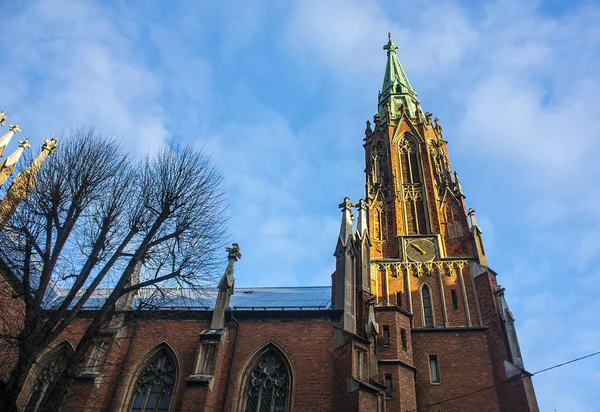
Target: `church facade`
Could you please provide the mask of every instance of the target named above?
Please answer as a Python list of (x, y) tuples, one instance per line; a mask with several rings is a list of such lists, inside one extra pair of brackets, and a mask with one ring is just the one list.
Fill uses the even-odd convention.
[[(64, 405), (64, 410), (117, 411), (347, 412), (470, 411), (538, 411), (530, 374), (524, 368), (511, 312), (488, 261), (473, 209), (467, 209), (459, 177), (451, 168), (442, 128), (430, 113), (423, 112), (396, 54), (397, 47), (390, 38), (386, 45), (387, 63), (376, 115), (365, 131), (366, 191), (364, 198), (354, 203), (347, 197), (341, 204), (341, 227), (335, 250), (336, 267), (330, 287), (252, 288), (234, 289), (234, 265), (241, 255), (237, 244), (228, 249), (229, 262), (214, 302), (207, 306), (190, 291), (180, 290), (182, 304), (161, 310), (123, 312), (107, 326), (95, 344)], [(32, 371), (19, 404), (34, 411), (43, 395), (44, 381), (77, 342), (87, 324), (84, 314), (45, 352)]]

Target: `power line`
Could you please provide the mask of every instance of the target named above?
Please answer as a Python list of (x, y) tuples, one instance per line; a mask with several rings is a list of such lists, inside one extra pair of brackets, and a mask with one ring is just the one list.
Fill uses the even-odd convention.
[[(437, 402), (428, 405), (423, 407), (411, 410), (408, 412), (415, 412), (419, 410), (424, 410), (433, 406), (459, 399), (491, 389), (498, 387), (511, 382), (515, 382), (515, 379), (510, 378), (501, 383), (486, 387), (464, 394), (460, 395)], [(588, 358), (598, 355), (600, 351), (598, 351), (593, 353), (558, 364), (549, 367), (535, 372), (530, 374), (532, 376), (537, 375), (550, 370), (554, 369)]]
[(599, 354), (600, 354), (600, 351), (599, 351), (577, 358), (573, 359), (569, 361), (549, 367), (536, 372), (531, 374), (534, 375), (539, 374), (547, 371), (553, 369), (572, 363), (588, 358), (595, 356)]

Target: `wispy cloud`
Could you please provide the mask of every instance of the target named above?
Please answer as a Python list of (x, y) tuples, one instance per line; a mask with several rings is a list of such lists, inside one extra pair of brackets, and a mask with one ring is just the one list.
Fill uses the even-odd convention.
[(5, 32), (4, 41), (11, 46), (4, 48), (4, 58), (7, 63), (0, 68), (0, 76), (4, 82), (3, 102), (13, 121), (20, 121), (25, 134), (39, 140), (59, 131), (82, 123), (100, 126), (105, 130), (128, 137), (132, 145), (144, 151), (166, 138), (163, 109), (157, 102), (161, 92), (160, 83), (147, 67), (147, 63), (135, 49), (137, 33), (129, 32), (120, 22), (112, 20), (110, 11), (94, 3), (59, 1), (55, 2), (34, 2), (25, 7), (11, 9), (11, 28)]
[[(600, 7), (588, 2), (557, 10), (554, 2), (497, 1), (484, 3), (452, 1), (398, 2), (376, 1), (300, 1), (277, 5), (261, 1), (224, 6), (215, 3), (163, 5), (149, 2), (143, 7), (61, 0), (6, 7), (12, 22), (5, 36), (0, 76), (3, 108), (36, 140), (77, 124), (92, 124), (122, 136), (141, 153), (168, 139), (194, 140), (212, 152), (225, 173), (231, 204), (231, 232), (245, 254), (238, 267), (239, 282), (246, 285), (329, 284), (339, 220), (337, 205), (346, 194), (355, 200), (364, 195), (362, 136), (364, 121), (373, 116), (386, 58), (381, 48), (389, 30), (398, 44), (401, 61), (425, 108), (441, 118), (454, 167), (460, 171), (469, 204), (477, 209), (491, 261), (516, 316), (527, 367), (533, 371), (592, 351), (600, 338), (597, 301), (600, 252), (600, 190), (596, 181), (600, 175), (599, 70)], [(596, 402), (590, 389), (598, 379), (599, 361), (593, 360), (533, 378), (542, 410), (594, 411)]]

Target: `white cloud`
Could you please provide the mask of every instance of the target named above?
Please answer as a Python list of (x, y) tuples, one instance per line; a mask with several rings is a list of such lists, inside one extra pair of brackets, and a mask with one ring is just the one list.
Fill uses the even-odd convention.
[[(471, 170), (461, 174), (470, 205), (477, 209), (486, 245), (516, 317), (526, 364), (534, 371), (592, 350), (599, 337), (597, 294), (599, 249), (600, 190), (598, 186), (600, 142), (598, 47), (600, 13), (596, 5), (574, 6), (561, 14), (540, 11), (538, 2), (499, 1), (473, 7), (450, 1), (410, 2), (386, 5), (373, 1), (298, 1), (281, 17), (262, 1), (249, 9), (240, 3), (232, 15), (224, 8), (188, 7), (168, 9), (175, 15), (144, 22), (135, 10), (108, 9), (100, 4), (62, 1), (29, 3), (15, 10), (3, 44), (7, 65), (0, 67), (4, 107), (13, 121), (21, 121), (25, 136), (31, 131), (39, 139), (63, 128), (86, 122), (125, 136), (128, 142), (144, 151), (166, 138), (168, 131), (187, 139), (199, 136), (226, 173), (233, 217), (230, 227), (245, 254), (235, 271), (241, 285), (327, 284), (334, 265), (332, 254), (339, 226), (337, 205), (347, 190), (362, 193), (364, 182), (360, 137), (365, 120), (375, 111), (376, 95), (384, 69), (386, 32), (391, 31), (400, 48), (399, 56), (426, 110), (448, 114), (442, 120), (454, 163)], [(583, 388), (598, 379), (597, 369), (582, 363), (580, 368), (566, 368), (533, 378), (542, 410), (550, 409), (552, 396), (558, 410), (593, 410), (592, 400)], [(245, 84), (251, 77), (232, 55), (256, 49), (256, 63), (244, 59), (245, 64), (276, 65), (268, 56), (273, 44), (277, 60), (285, 60), (286, 76), (293, 72), (298, 86), (284, 107), (260, 97)], [(319, 107), (306, 116), (293, 94), (303, 92)], [(285, 117), (285, 111), (300, 111), (295, 122)]]
[(25, 135), (31, 134), (38, 141), (73, 125), (82, 124), (93, 125), (118, 135), (124, 135), (127, 142), (143, 152), (153, 147), (165, 138), (164, 113), (158, 101), (161, 91), (160, 84), (137, 51), (130, 33), (123, 33), (123, 28), (106, 9), (91, 3), (60, 2), (31, 2), (17, 10), (17, 15), (11, 16), (11, 28), (5, 34), (4, 43), (12, 46), (4, 48), (5, 56), (11, 63), (0, 68), (0, 78), (5, 80), (4, 89), (10, 91), (3, 104), (12, 121), (20, 121)]

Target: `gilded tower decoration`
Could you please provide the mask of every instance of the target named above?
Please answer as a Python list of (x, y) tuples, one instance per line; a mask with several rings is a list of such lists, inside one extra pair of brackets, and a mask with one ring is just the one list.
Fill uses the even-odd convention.
[[(469, 228), (462, 189), (458, 176), (451, 166), (440, 120), (429, 112), (423, 113), (420, 103), (397, 56), (397, 46), (390, 37), (384, 48), (387, 52), (387, 61), (382, 90), (379, 94), (378, 112), (374, 118), (374, 129), (368, 122), (365, 132), (366, 178), (369, 220), (369, 233), (373, 246), (370, 251), (372, 266), (372, 289), (379, 302), (392, 303), (397, 293), (418, 294), (424, 284), (429, 282), (427, 291), (434, 298), (447, 293), (447, 289), (452, 289), (453, 296), (460, 291), (464, 302), (474, 299), (472, 289), (468, 283), (463, 287), (463, 275), (468, 269), (468, 259), (474, 257), (473, 241)], [(477, 313), (463, 309), (462, 324), (471, 324)], [(421, 306), (422, 298), (409, 296), (405, 303)], [(436, 318), (440, 325), (450, 324), (445, 314)], [(406, 308), (414, 311), (415, 307)]]

